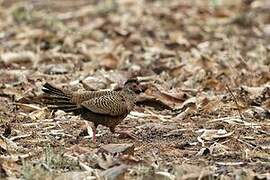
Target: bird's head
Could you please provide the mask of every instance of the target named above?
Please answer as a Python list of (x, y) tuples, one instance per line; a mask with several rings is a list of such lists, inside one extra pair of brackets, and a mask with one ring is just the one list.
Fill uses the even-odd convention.
[(141, 89), (139, 81), (136, 79), (129, 79), (125, 82), (124, 87), (124, 89), (126, 89), (130, 91), (135, 92), (137, 94), (141, 93), (142, 91), (142, 89)]

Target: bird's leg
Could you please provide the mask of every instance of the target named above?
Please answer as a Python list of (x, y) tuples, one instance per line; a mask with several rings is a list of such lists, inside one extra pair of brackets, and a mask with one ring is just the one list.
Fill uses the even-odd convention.
[(93, 136), (92, 139), (93, 143), (96, 143), (96, 132), (97, 126), (95, 124), (92, 128), (93, 132)]
[[(92, 134), (93, 132), (92, 136), (92, 140), (95, 145), (96, 141), (96, 137), (97, 127), (98, 125), (94, 123), (93, 122), (91, 127), (92, 129)], [(88, 123), (89, 125), (89, 122)]]
[(116, 133), (120, 135), (118, 137), (123, 139), (124, 138), (130, 138), (136, 140), (137, 140), (137, 137), (132, 134), (130, 133), (132, 132), (126, 131), (115, 131), (115, 127), (110, 127), (110, 131), (113, 133)]
[[(87, 134), (91, 136), (92, 134), (92, 139), (93, 143), (96, 143), (96, 133), (97, 125), (88, 121), (84, 121), (85, 123), (85, 125), (84, 130), (79, 134), (84, 134), (84, 136), (87, 136)], [(92, 129), (92, 133), (91, 131)]]

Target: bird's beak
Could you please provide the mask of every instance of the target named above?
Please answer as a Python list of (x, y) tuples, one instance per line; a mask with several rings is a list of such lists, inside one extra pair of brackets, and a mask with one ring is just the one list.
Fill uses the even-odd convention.
[(143, 92), (142, 88), (139, 86), (138, 85), (138, 90), (137, 88), (136, 93), (138, 93), (138, 94)]

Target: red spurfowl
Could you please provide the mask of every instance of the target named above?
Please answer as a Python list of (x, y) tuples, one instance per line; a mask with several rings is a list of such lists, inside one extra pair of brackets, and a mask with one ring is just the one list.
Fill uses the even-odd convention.
[(62, 110), (66, 112), (71, 112), (75, 115), (80, 115), (82, 119), (93, 122), (94, 125), (93, 130), (93, 142), (97, 141), (96, 140), (96, 129), (98, 125), (102, 125), (110, 128), (110, 130), (113, 134), (115, 131), (115, 127), (131, 112), (135, 105), (136, 100), (138, 95), (141, 91), (139, 83), (137, 79), (131, 79), (126, 81), (122, 90), (106, 91), (94, 91), (74, 92), (63, 89), (57, 88), (47, 83), (43, 85), (42, 90), (45, 93), (40, 96), (40, 102), (46, 104), (51, 109)]

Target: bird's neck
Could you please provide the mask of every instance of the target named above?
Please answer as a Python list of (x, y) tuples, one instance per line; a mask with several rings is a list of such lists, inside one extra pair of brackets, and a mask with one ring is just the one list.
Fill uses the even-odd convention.
[(137, 96), (135, 92), (129, 89), (124, 89), (122, 94), (128, 104), (128, 107), (129, 105), (131, 109), (133, 108), (137, 100)]

